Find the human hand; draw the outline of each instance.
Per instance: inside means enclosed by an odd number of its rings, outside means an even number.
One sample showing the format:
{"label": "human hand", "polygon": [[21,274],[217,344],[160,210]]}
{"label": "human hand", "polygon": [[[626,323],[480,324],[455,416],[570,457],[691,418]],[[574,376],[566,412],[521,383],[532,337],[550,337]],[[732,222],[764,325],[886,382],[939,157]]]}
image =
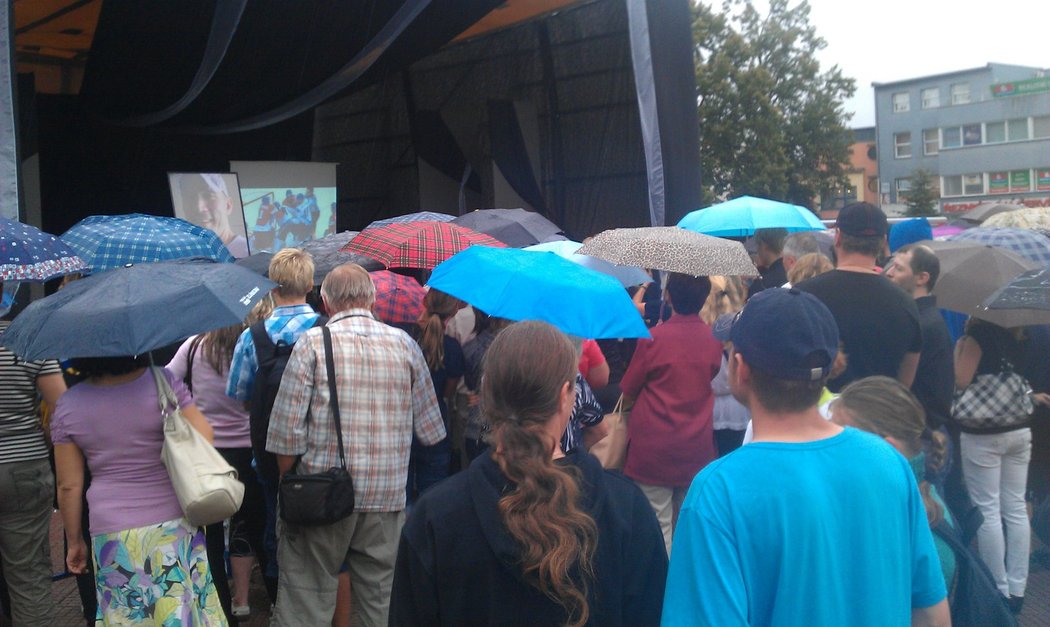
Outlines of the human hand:
{"label": "human hand", "polygon": [[1049,407],[1050,407],[1050,394],[1046,393],[1031,393],[1030,395],[1033,402]]}
{"label": "human hand", "polygon": [[77,538],[77,540],[72,542],[68,542],[66,565],[69,572],[77,575],[87,573],[87,548],[85,543],[82,538]]}
{"label": "human hand", "polygon": [[468,393],[467,398],[467,407],[475,407],[480,404],[480,400],[479,395],[472,393]]}

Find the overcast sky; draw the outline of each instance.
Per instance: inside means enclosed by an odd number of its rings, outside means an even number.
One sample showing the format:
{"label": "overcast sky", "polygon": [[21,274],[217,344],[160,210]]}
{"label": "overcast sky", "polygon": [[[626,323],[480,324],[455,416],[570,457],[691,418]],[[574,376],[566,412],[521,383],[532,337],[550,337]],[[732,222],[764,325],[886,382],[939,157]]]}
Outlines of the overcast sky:
{"label": "overcast sky", "polygon": [[845,75],[856,79],[856,95],[846,103],[846,109],[855,114],[848,126],[855,128],[875,125],[872,82],[886,82],[981,66],[993,62],[1050,68],[1050,0],[995,0],[978,3],[951,2],[944,0],[881,0],[877,2],[859,3],[840,0],[810,0],[810,21],[829,45],[819,55],[823,69],[837,63]]}

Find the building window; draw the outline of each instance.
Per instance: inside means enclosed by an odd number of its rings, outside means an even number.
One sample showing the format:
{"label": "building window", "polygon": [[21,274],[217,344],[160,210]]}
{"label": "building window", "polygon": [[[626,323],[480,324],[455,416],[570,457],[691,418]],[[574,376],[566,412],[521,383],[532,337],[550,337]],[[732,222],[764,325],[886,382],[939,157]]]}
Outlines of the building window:
{"label": "building window", "polygon": [[1009,173],[1004,171],[1002,172],[995,172],[989,173],[989,181],[988,192],[991,194],[1009,193]]}
{"label": "building window", "polygon": [[921,89],[921,103],[922,109],[939,108],[939,88],[936,87],[932,88]]}
{"label": "building window", "polygon": [[970,88],[968,83],[957,83],[951,85],[950,89],[951,95],[951,101],[953,105],[967,104],[971,102],[970,97]]}
{"label": "building window", "polygon": [[909,94],[906,92],[900,92],[898,93],[894,93],[892,97],[893,107],[893,112],[895,113],[906,112],[910,110],[910,103]]}
{"label": "building window", "polygon": [[1033,138],[1050,138],[1050,116],[1034,117],[1033,120]]}
{"label": "building window", "polygon": [[956,148],[962,145],[961,127],[948,127],[942,129],[942,135],[941,148]]}
{"label": "building window", "polygon": [[964,195],[978,195],[984,193],[984,183],[982,174],[968,174],[962,176],[963,188]]}
{"label": "building window", "polygon": [[939,150],[939,146],[940,142],[938,129],[925,129],[923,132],[923,137],[924,155],[931,156],[936,155]]}
{"label": "building window", "polygon": [[1027,192],[1031,190],[1031,179],[1029,170],[1010,171],[1010,193]]}
{"label": "building window", "polygon": [[1029,139],[1028,118],[1023,118],[1021,119],[1007,120],[1007,133],[1009,141],[1020,141]]}
{"label": "building window", "polygon": [[962,196],[962,176],[958,175],[941,177],[942,187],[942,196],[948,197],[953,196]]}
{"label": "building window", "polygon": [[982,144],[982,131],[981,124],[970,124],[962,127],[963,146],[970,146]]}
{"label": "building window", "polygon": [[912,156],[911,145],[911,139],[910,132],[894,133],[894,140],[895,158],[909,158]]}
{"label": "building window", "polygon": [[908,193],[911,189],[911,182],[910,178],[897,178],[895,182],[898,202],[904,201]]}
{"label": "building window", "polygon": [[1006,122],[991,122],[985,124],[985,139],[986,143],[997,143],[1006,141]]}

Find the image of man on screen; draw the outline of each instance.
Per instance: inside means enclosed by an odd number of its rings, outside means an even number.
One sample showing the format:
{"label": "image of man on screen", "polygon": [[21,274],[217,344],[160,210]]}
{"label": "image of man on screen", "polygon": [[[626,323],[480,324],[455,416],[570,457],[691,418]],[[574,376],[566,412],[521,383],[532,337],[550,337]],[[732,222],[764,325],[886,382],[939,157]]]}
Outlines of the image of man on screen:
{"label": "image of man on screen", "polygon": [[[223,174],[213,173],[183,175],[180,182],[182,201],[182,218],[216,233],[233,256],[237,258],[243,258],[249,254],[242,213],[239,202],[235,203],[229,192],[229,188]],[[224,175],[231,177],[235,175]]]}

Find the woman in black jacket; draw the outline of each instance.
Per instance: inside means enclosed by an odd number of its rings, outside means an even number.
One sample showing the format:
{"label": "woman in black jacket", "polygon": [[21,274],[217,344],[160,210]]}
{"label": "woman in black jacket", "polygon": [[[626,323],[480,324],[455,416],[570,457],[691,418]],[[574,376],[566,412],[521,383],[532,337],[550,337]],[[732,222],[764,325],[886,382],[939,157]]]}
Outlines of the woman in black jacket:
{"label": "woman in black jacket", "polygon": [[512,325],[500,334],[486,354],[481,393],[482,410],[491,427],[491,454],[482,455],[465,471],[434,487],[415,505],[402,532],[393,585],[390,622],[397,625],[659,625],[667,566],[662,534],[648,501],[633,483],[619,475],[604,471],[594,457],[582,452],[564,455],[559,444],[573,406],[577,354],[569,339],[553,327],[543,322],[525,322]]}

